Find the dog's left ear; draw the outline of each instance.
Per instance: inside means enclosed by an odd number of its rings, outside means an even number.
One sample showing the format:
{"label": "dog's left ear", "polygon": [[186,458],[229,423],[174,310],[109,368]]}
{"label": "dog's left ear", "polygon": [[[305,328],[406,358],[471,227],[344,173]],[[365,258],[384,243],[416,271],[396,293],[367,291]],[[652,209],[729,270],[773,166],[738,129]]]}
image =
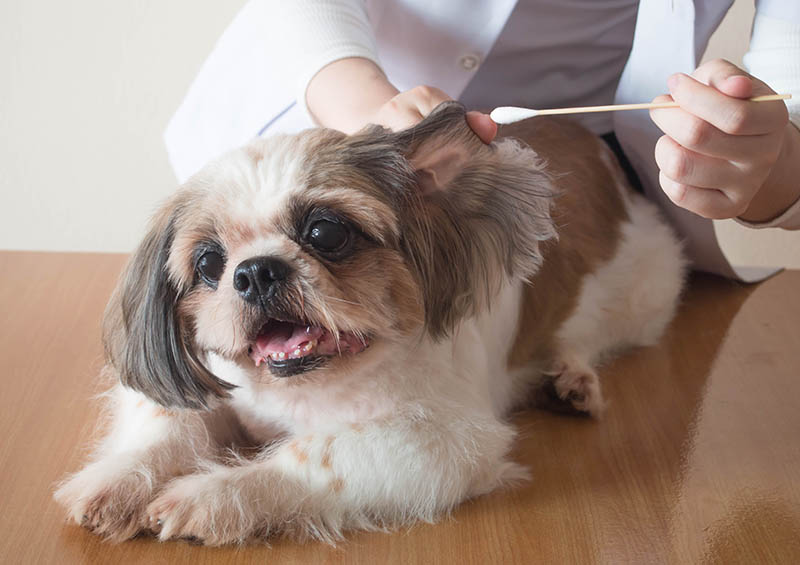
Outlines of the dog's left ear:
{"label": "dog's left ear", "polygon": [[107,307],[104,322],[104,342],[107,360],[115,369],[123,385],[143,393],[151,399],[165,407],[207,408],[210,399],[229,396],[227,391],[233,386],[219,379],[205,367],[192,340],[191,322],[178,308],[186,290],[169,276],[168,263],[177,222],[188,206],[183,194],[179,193],[159,211],[148,233],[131,259]]}
{"label": "dog's left ear", "polygon": [[537,156],[529,147],[513,139],[505,139],[488,145],[483,143],[467,124],[465,108],[457,102],[447,102],[439,106],[417,126],[394,134],[394,143],[401,148],[414,176],[407,210],[402,214],[404,247],[423,290],[428,331],[435,337],[446,336],[463,317],[473,315],[489,306],[504,280],[531,277],[542,263],[539,242],[556,236],[550,213],[554,189]]}

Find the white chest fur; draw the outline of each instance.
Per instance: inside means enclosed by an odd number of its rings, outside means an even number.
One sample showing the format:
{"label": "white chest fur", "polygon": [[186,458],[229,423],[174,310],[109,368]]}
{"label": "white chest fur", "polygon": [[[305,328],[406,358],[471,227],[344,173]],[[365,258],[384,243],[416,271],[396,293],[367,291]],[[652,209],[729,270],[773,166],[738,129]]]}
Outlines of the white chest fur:
{"label": "white chest fur", "polygon": [[236,386],[231,403],[248,430],[258,438],[273,433],[276,427],[297,434],[389,417],[416,404],[456,403],[500,415],[505,412],[512,401],[512,383],[506,367],[506,360],[515,335],[523,285],[518,282],[505,287],[489,312],[461,324],[451,336],[438,342],[414,337],[400,343],[378,343],[360,356],[359,370],[352,372],[321,371],[300,383],[265,376],[257,368],[241,365],[212,354],[209,358],[209,368],[217,375]]}

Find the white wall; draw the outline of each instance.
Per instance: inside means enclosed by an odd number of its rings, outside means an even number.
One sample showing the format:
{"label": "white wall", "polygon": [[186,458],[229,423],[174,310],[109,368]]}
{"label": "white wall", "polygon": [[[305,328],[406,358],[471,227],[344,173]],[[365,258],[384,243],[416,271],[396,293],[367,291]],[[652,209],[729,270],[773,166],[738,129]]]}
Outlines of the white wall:
{"label": "white wall", "polygon": [[[0,0],[0,249],[130,251],[142,236],[145,222],[160,201],[177,186],[167,161],[161,135],[167,121],[212,45],[244,0],[82,0],[75,2],[56,0]],[[782,262],[800,267],[800,234],[775,231],[755,233],[724,221],[717,227],[732,255],[750,264]],[[739,0],[724,24],[726,31],[716,37],[710,49],[713,55],[739,59],[746,48],[753,0]]]}
{"label": "white wall", "polygon": [[161,137],[164,126],[217,37],[245,0],[224,1],[214,0],[1,0],[0,5],[0,237],[0,248],[24,249],[130,251],[142,236],[145,222],[160,201],[176,187]]}

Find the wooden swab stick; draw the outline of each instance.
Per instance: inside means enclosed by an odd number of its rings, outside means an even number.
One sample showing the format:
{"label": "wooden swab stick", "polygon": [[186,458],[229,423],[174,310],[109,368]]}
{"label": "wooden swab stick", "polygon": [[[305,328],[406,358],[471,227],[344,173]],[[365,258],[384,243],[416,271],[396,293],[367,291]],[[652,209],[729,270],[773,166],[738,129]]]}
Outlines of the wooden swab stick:
{"label": "wooden swab stick", "polygon": [[[490,114],[491,119],[499,124],[509,124],[536,116],[600,112],[665,108],[676,108],[680,105],[675,102],[667,102],[663,103],[643,103],[596,106],[566,108],[546,109],[540,110],[508,106],[495,108]],[[752,97],[748,101],[757,102],[762,102],[792,99],[792,94],[775,94]]]}

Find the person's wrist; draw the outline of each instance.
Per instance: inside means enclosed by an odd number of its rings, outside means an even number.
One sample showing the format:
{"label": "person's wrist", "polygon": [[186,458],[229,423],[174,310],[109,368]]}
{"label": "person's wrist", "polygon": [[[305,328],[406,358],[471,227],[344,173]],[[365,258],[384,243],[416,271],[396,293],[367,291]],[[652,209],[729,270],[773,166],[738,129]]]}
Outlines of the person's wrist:
{"label": "person's wrist", "polygon": [[381,69],[372,61],[362,58],[346,58],[331,63],[319,71],[310,81],[306,91],[306,103],[312,117],[317,124],[351,134],[363,128],[377,114],[381,107],[400,92],[390,83]]}
{"label": "person's wrist", "polygon": [[769,175],[746,209],[738,218],[751,223],[761,223],[769,221],[779,216],[793,205],[800,197],[800,130],[790,121],[786,126],[780,154]]}

